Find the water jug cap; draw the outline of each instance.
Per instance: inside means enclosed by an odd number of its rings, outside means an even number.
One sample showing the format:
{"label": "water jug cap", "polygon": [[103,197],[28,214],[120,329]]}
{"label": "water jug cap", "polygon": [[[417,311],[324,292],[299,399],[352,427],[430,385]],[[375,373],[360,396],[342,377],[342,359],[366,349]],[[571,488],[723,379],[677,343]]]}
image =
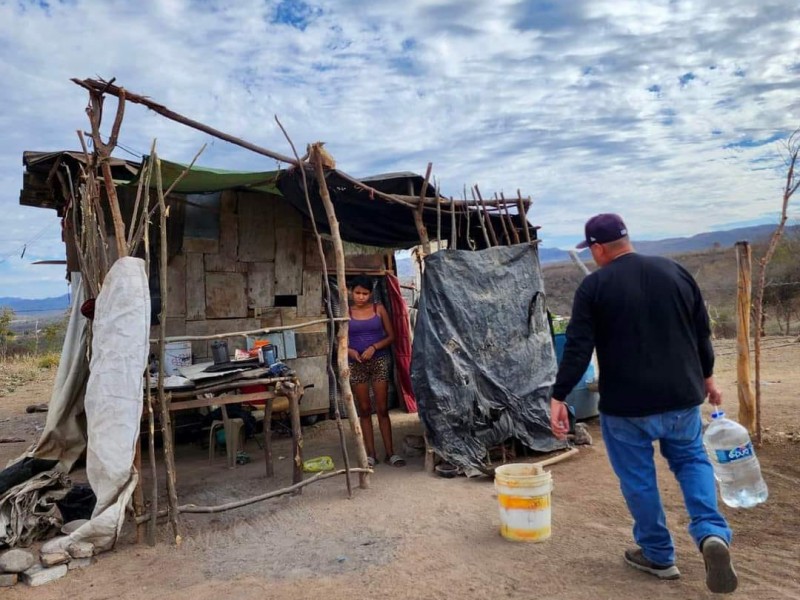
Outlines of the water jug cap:
{"label": "water jug cap", "polygon": [[723,411],[716,409],[711,415],[711,419],[716,419],[723,418],[725,415],[724,411]]}

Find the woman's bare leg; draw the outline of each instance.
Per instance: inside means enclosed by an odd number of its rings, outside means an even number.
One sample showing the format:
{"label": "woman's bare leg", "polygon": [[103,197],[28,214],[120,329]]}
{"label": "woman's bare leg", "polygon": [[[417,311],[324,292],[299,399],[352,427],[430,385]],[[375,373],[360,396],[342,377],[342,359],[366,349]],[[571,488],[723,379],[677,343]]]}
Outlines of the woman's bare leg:
{"label": "woman's bare leg", "polygon": [[371,415],[371,407],[368,383],[360,383],[353,386],[353,390],[357,403],[359,416],[364,442],[366,447],[367,455],[376,458],[373,427]]}

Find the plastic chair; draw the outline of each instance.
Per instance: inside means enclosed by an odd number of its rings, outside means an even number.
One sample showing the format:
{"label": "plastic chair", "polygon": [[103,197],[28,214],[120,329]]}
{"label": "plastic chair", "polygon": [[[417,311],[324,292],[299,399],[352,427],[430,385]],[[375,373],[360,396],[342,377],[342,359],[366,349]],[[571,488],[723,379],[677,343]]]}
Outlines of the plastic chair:
{"label": "plastic chair", "polygon": [[244,445],[244,421],[240,418],[229,418],[227,413],[226,406],[222,404],[221,408],[222,420],[215,420],[211,423],[209,442],[209,463],[213,463],[215,457],[216,447],[216,430],[222,427],[225,433],[225,442],[228,468],[234,469],[236,465],[236,457],[240,447]]}

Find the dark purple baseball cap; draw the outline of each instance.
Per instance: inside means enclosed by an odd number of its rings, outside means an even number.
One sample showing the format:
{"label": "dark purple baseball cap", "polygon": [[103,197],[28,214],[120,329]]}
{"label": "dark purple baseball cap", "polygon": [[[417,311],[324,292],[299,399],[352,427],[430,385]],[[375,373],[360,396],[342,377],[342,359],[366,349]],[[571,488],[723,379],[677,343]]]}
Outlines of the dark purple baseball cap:
{"label": "dark purple baseball cap", "polygon": [[578,244],[576,248],[583,249],[597,243],[602,244],[609,243],[620,239],[628,235],[628,230],[623,220],[619,215],[611,213],[603,213],[590,218],[585,225],[585,240]]}

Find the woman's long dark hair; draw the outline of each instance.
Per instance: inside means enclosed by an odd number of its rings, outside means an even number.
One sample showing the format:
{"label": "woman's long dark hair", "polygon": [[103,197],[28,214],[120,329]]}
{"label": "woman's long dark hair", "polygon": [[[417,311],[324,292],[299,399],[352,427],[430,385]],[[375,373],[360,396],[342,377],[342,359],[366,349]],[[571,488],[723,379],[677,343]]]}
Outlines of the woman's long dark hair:
{"label": "woman's long dark hair", "polygon": [[350,288],[352,291],[356,287],[361,287],[368,290],[372,293],[373,291],[374,284],[373,280],[369,277],[365,275],[358,275],[351,280],[350,284]]}

